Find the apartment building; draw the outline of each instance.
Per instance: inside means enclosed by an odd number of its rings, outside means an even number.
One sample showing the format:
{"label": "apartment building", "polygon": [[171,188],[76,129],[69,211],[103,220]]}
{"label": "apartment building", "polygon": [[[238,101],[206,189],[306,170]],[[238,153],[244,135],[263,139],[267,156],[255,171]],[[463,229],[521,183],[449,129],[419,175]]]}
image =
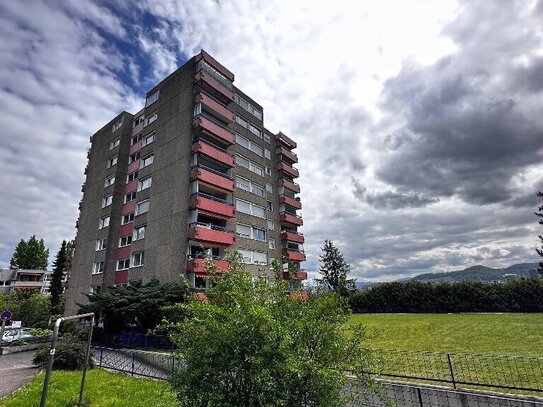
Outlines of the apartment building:
{"label": "apartment building", "polygon": [[297,229],[304,224],[298,211],[303,207],[299,197],[300,187],[295,181],[299,174],[294,165],[298,162],[296,142],[281,132],[274,134],[264,127],[264,113],[262,107],[234,85],[234,74],[207,53],[202,51],[146,93],[145,108],[135,114],[122,112],[92,136],[80,209],[72,270],[68,286],[67,313],[76,311],[76,303],[86,302],[85,294],[138,280],[146,281],[155,278],[163,282],[178,282],[180,275],[186,276],[197,288],[205,290],[209,283],[205,270],[205,259],[211,256],[218,268],[225,269],[227,265],[223,259],[227,251],[238,250],[242,255],[248,271],[274,276],[270,268],[273,259],[296,262],[295,273],[283,273],[289,279],[293,290],[299,289],[300,281],[308,277],[298,266],[306,259],[303,250],[304,237]]}
{"label": "apartment building", "polygon": [[[10,269],[0,269],[0,293],[11,293],[17,290],[32,290],[44,294],[50,294],[50,285],[53,272],[45,270]],[[63,284],[65,283],[66,279],[63,279]]]}

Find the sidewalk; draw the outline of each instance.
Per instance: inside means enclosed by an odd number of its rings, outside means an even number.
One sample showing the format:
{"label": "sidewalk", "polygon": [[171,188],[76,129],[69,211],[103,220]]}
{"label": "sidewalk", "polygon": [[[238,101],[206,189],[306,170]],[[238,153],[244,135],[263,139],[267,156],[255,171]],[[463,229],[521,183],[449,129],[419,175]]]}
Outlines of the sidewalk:
{"label": "sidewalk", "polygon": [[4,355],[0,355],[0,399],[11,393],[22,386],[33,378],[37,372],[39,370],[33,366],[32,361],[35,351],[29,351]]}

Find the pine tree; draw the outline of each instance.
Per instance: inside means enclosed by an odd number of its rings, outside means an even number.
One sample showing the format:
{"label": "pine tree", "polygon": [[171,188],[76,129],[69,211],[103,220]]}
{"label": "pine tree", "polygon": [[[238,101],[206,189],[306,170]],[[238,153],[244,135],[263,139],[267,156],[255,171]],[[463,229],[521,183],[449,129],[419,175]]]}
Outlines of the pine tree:
{"label": "pine tree", "polygon": [[18,269],[43,270],[47,269],[48,263],[49,250],[45,246],[43,239],[38,240],[34,234],[27,242],[23,239],[17,244],[10,262],[10,269]]}
{"label": "pine tree", "polygon": [[322,279],[316,280],[322,283],[327,287],[345,296],[354,285],[354,279],[349,279],[347,278],[350,271],[350,267],[346,262],[341,252],[334,246],[332,241],[325,240],[324,246],[320,249],[324,252],[319,257],[321,264],[318,272],[322,275]]}
{"label": "pine tree", "polygon": [[[534,213],[539,219],[539,224],[543,226],[543,204],[538,207],[538,211]],[[539,234],[539,238],[541,246],[540,248],[536,248],[536,250],[537,254],[541,257],[543,257],[543,234]],[[543,277],[543,260],[541,261],[540,261],[538,266],[538,270],[537,270],[540,276]],[[543,198],[543,192],[538,192],[536,197]]]}
{"label": "pine tree", "polygon": [[68,245],[71,243],[67,243],[64,239],[53,263],[53,272],[50,287],[50,300],[51,314],[55,315],[62,313],[62,300],[63,288],[62,281],[69,268],[69,262]]}

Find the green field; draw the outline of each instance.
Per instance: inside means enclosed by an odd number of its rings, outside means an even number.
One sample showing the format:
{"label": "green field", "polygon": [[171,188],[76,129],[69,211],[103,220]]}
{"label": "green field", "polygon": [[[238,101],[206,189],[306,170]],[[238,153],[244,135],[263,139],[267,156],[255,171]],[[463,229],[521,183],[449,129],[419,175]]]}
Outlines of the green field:
{"label": "green field", "polygon": [[492,354],[496,355],[543,356],[543,314],[354,314],[350,320],[354,323],[360,323],[366,326],[371,337],[368,342],[371,347],[386,349],[393,349],[436,352],[471,353]]}
{"label": "green field", "polygon": [[[170,391],[168,382],[139,378],[134,378],[122,373],[113,373],[97,368],[88,372],[85,390],[85,406],[100,407],[142,407],[147,406],[172,407],[177,405],[174,394]],[[64,407],[76,406],[82,372],[53,371],[47,402],[47,406]],[[32,381],[6,398],[0,401],[0,407],[30,407],[39,406],[44,377],[43,373],[37,375]]]}

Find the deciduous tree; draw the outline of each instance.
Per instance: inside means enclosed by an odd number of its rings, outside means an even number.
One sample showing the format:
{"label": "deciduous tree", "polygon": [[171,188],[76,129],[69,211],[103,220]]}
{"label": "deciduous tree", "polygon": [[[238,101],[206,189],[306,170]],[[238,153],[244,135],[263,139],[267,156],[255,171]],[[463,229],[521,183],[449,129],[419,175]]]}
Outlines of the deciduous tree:
{"label": "deciduous tree", "polygon": [[12,256],[10,263],[10,269],[18,269],[47,270],[49,251],[45,246],[43,239],[38,240],[34,234],[27,242],[23,238],[17,245]]}

